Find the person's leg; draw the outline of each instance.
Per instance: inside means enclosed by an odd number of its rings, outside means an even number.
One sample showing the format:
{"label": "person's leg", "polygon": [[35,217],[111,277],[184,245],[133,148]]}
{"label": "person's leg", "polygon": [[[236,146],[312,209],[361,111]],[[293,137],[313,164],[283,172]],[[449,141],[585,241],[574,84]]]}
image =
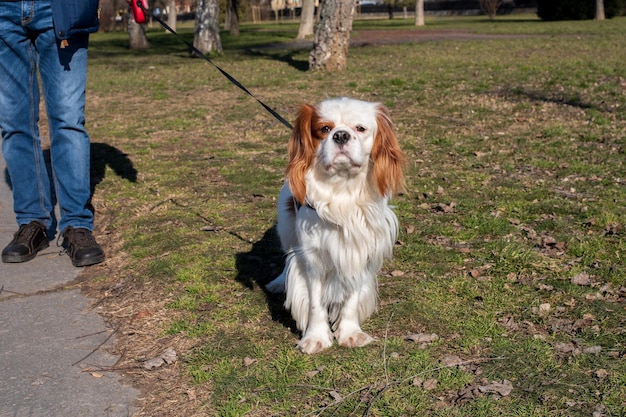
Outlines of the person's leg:
{"label": "person's leg", "polygon": [[37,36],[36,45],[40,55],[39,68],[49,122],[51,146],[50,150],[56,193],[61,215],[58,229],[63,230],[70,226],[74,228],[83,228],[93,231],[93,213],[90,208],[90,140],[85,127],[85,95],[87,71],[87,55],[88,35],[77,36],[69,40],[69,45],[63,48],[59,47],[53,31],[47,31]]}
{"label": "person's leg", "polygon": [[52,208],[50,196],[50,184],[41,147],[38,127],[39,111],[39,93],[37,75],[38,52],[32,40],[33,36],[21,22],[33,19],[28,9],[22,9],[22,2],[0,2],[0,81],[0,128],[2,132],[2,150],[6,163],[13,194],[15,216],[19,226],[35,221],[43,223],[46,227],[50,225]]}
{"label": "person's leg", "polygon": [[52,226],[52,211],[50,183],[42,151],[38,128],[39,112],[39,93],[37,75],[38,52],[33,43],[34,34],[27,27],[36,20],[35,2],[22,4],[22,2],[0,2],[0,81],[0,129],[2,133],[2,150],[7,166],[8,176],[4,179],[10,183],[13,193],[14,211],[19,228],[12,240],[2,251],[2,261],[11,263],[28,261],[34,258],[39,251],[49,246],[46,229]]}
{"label": "person's leg", "polygon": [[61,215],[59,225],[63,235],[63,244],[75,266],[86,266],[104,261],[104,253],[92,235],[93,227],[93,213],[90,206],[90,140],[85,127],[85,96],[87,69],[87,57],[88,35],[75,36],[69,39],[69,44],[61,46],[52,31],[46,31],[37,38],[36,44],[40,54],[40,71],[49,121],[51,144],[51,159],[53,174]]}

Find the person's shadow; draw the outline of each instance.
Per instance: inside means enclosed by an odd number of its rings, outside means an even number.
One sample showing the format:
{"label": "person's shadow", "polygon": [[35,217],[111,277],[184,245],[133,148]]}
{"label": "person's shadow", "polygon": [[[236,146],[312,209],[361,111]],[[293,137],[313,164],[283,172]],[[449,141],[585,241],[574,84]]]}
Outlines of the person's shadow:
{"label": "person's shadow", "polygon": [[274,226],[266,230],[262,238],[258,241],[254,243],[250,251],[236,254],[236,267],[237,273],[236,280],[250,290],[254,289],[255,284],[265,292],[267,306],[273,320],[278,322],[287,328],[291,329],[292,333],[297,333],[296,325],[289,312],[285,310],[283,305],[285,300],[284,294],[273,294],[265,290],[265,285],[278,276],[283,271],[285,258],[279,239]]}
{"label": "person's shadow", "polygon": [[[94,210],[91,204],[91,197],[93,196],[96,186],[105,178],[106,166],[108,166],[120,177],[134,183],[137,179],[137,172],[127,154],[109,145],[102,143],[91,143],[90,172],[90,194],[89,209],[93,212]],[[52,171],[51,156],[49,149],[44,149],[43,154],[46,167],[51,188],[50,193],[52,207],[56,207],[58,201],[54,184],[54,179]],[[48,236],[51,241],[55,239],[58,221],[56,212],[54,209],[51,214],[51,224],[47,231]],[[12,182],[7,168],[4,169],[4,179],[11,190],[12,188]]]}
{"label": "person's shadow", "polygon": [[91,143],[90,173],[91,185],[91,195],[92,197],[96,187],[105,177],[107,165],[111,168],[116,175],[132,183],[137,182],[137,171],[134,167],[132,162],[127,154],[116,148],[104,143]]}

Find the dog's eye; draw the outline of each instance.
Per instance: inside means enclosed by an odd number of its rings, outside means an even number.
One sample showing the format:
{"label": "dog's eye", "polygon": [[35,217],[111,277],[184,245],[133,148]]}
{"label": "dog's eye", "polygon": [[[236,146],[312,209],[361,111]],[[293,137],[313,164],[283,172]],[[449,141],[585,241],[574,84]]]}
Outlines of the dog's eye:
{"label": "dog's eye", "polygon": [[357,125],[356,127],[356,131],[360,133],[362,133],[366,131],[367,130],[364,126],[360,125]]}
{"label": "dog's eye", "polygon": [[330,126],[326,125],[322,127],[321,127],[320,131],[323,133],[329,133],[331,130]]}

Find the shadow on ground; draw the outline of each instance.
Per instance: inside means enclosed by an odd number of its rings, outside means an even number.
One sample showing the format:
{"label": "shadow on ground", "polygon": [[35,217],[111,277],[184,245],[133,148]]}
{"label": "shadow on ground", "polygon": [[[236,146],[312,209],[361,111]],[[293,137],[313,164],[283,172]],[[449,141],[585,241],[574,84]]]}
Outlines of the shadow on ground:
{"label": "shadow on ground", "polygon": [[250,251],[236,254],[236,267],[237,273],[236,280],[251,291],[257,284],[265,293],[267,306],[273,320],[279,322],[285,327],[290,329],[296,334],[296,325],[288,311],[286,311],[283,305],[285,299],[283,294],[278,295],[270,293],[265,290],[265,285],[278,276],[284,268],[284,256],[277,233],[274,226],[266,230],[262,238],[258,241],[254,243]]}
{"label": "shadow on ground", "polygon": [[[134,183],[137,179],[137,172],[128,156],[116,148],[106,144],[100,143],[92,143],[91,148],[90,171],[90,200],[94,193],[96,186],[105,178],[106,166],[108,166],[120,177]],[[50,149],[43,149],[43,155],[48,175],[50,186],[51,203],[54,208],[57,204],[57,198],[53,175]],[[47,233],[50,240],[54,240],[58,223],[57,214],[54,210],[51,213],[51,224],[48,228]],[[12,182],[7,168],[5,168],[3,174],[4,180],[11,190],[12,188]],[[90,203],[89,203],[91,212],[95,211]]]}

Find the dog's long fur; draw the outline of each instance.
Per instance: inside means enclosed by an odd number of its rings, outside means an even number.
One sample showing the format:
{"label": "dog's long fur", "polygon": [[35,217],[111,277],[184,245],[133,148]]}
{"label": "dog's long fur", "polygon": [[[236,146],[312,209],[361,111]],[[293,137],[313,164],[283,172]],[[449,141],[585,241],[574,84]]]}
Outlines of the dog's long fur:
{"label": "dog's long fur", "polygon": [[297,117],[288,147],[289,161],[286,172],[286,182],[279,195],[277,231],[287,256],[284,272],[266,287],[271,292],[286,292],[285,308],[289,309],[303,335],[297,347],[305,353],[316,353],[332,345],[334,337],[341,346],[352,347],[365,345],[374,340],[359,327],[377,308],[377,275],[385,258],[391,257],[398,230],[398,219],[388,204],[390,199],[403,185],[402,169],[404,157],[397,141],[388,111],[382,105],[343,97],[326,100],[315,106],[303,105]]}

